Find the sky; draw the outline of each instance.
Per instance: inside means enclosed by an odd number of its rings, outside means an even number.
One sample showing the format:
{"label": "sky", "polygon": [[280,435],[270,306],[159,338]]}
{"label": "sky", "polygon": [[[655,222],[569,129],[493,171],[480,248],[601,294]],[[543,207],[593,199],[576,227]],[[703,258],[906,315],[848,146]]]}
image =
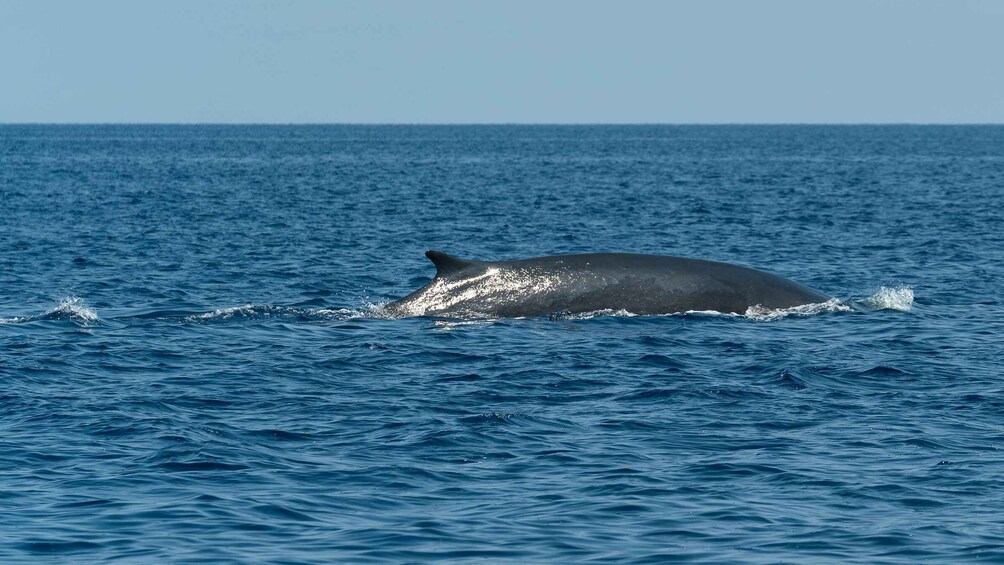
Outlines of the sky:
{"label": "sky", "polygon": [[697,0],[693,1],[427,0],[421,1],[239,0],[0,0],[0,123],[826,123],[1004,123],[1004,0]]}

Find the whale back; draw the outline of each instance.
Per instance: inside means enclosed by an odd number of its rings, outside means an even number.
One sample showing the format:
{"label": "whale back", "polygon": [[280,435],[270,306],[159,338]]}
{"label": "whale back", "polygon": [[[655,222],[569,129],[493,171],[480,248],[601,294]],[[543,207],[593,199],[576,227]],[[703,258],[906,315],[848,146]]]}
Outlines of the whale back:
{"label": "whale back", "polygon": [[828,297],[780,276],[743,266],[705,260],[668,256],[619,253],[598,253],[540,257],[529,259],[485,262],[462,259],[439,251],[430,250],[425,254],[436,266],[437,274],[429,283],[405,297],[388,305],[387,310],[390,314],[410,316],[481,317],[516,317],[537,316],[560,312],[625,311],[641,315],[664,314],[691,311],[710,311],[743,313],[753,306],[775,309],[827,301]]}

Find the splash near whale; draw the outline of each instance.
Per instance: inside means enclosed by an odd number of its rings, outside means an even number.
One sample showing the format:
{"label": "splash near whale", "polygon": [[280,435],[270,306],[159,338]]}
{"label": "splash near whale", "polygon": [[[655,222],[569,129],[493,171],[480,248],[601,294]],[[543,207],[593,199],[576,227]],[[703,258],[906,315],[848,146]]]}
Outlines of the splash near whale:
{"label": "splash near whale", "polygon": [[475,317],[507,318],[512,317],[533,317],[559,313],[623,311],[639,315],[654,315],[701,311],[742,314],[753,308],[780,309],[826,302],[830,297],[780,276],[747,267],[714,261],[668,256],[621,253],[596,253],[540,257],[522,260],[488,261],[464,260],[436,250],[425,254],[436,265],[437,273],[429,283],[408,295],[387,305],[387,313],[397,316]]}

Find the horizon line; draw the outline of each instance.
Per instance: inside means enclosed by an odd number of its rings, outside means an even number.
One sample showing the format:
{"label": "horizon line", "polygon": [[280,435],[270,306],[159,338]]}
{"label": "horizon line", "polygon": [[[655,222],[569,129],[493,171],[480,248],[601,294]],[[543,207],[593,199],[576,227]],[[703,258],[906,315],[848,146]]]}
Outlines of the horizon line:
{"label": "horizon line", "polygon": [[1004,122],[914,122],[910,121],[890,122],[751,122],[744,121],[726,122],[515,122],[382,122],[378,121],[314,122],[303,121],[247,122],[193,122],[181,121],[177,122],[157,121],[79,121],[57,122],[33,121],[16,121],[10,122],[0,121],[0,126],[542,126],[546,127],[563,126],[1002,126]]}

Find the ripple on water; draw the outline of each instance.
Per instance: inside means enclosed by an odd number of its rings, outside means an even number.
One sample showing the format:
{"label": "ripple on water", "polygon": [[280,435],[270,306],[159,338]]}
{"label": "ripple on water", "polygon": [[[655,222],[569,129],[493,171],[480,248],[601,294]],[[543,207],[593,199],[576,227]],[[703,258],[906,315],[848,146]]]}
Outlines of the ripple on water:
{"label": "ripple on water", "polygon": [[[899,126],[439,126],[0,126],[0,184],[6,248],[0,244],[0,486],[0,562],[205,562],[218,563],[445,562],[963,563],[1004,561],[1001,409],[1004,257],[1001,183],[1004,128]],[[429,280],[420,252],[441,245],[466,256],[517,257],[610,250],[694,256],[763,267],[841,298],[782,311],[754,308],[742,315],[694,312],[652,317],[609,311],[503,320],[393,317],[385,304]]]}

